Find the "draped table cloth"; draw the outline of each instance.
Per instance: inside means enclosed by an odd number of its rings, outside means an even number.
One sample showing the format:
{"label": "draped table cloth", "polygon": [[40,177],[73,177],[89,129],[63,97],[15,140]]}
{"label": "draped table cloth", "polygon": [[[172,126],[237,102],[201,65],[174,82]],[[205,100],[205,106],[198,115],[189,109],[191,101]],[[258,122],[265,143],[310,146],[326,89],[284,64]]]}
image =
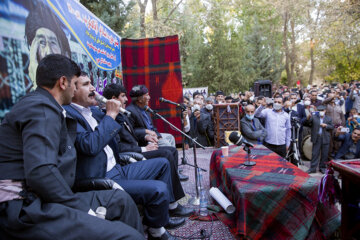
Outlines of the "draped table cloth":
{"label": "draped table cloth", "polygon": [[318,200],[318,192],[319,180],[312,177],[267,148],[261,145],[257,145],[252,150],[249,160],[257,162],[255,166],[247,166],[243,165],[247,158],[247,154],[241,147],[231,146],[228,157],[223,157],[220,150],[215,150],[212,155],[210,165],[210,185],[218,188],[226,195],[236,208],[235,213],[231,216],[224,214],[217,215],[227,225],[236,237],[247,239],[324,239],[331,235],[340,225],[340,214],[335,206],[323,206]]}

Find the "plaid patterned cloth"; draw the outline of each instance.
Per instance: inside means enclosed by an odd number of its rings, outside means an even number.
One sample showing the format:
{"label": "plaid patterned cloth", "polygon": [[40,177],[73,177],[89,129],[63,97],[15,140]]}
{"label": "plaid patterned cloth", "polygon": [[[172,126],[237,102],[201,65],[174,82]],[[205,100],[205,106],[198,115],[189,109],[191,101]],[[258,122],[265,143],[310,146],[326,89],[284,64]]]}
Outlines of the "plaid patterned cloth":
{"label": "plaid patterned cloth", "polygon": [[[182,82],[178,36],[171,36],[159,38],[145,39],[133,40],[135,39],[121,39],[121,45],[122,65],[124,85],[129,93],[131,89],[134,85],[142,84],[148,87],[151,98],[149,107],[155,110],[178,128],[181,128],[181,110],[172,105],[165,103],[160,103],[158,98],[162,97],[177,103],[182,103]],[[176,142],[181,142],[181,135],[160,119],[155,119],[154,124],[160,132],[169,133],[175,136]]]}
{"label": "plaid patterned cloth", "polygon": [[213,152],[210,164],[210,184],[220,189],[230,200],[236,208],[236,212],[231,216],[222,213],[218,216],[224,223],[228,225],[235,236],[247,239],[324,239],[333,233],[340,225],[340,212],[335,208],[324,208],[317,200],[319,181],[285,160],[273,152],[261,145],[252,149],[251,160],[256,162],[256,166],[248,167],[243,165],[247,157],[246,152],[239,147],[231,147],[229,157],[224,158],[219,150]]}
{"label": "plaid patterned cloth", "polygon": [[340,169],[347,173],[352,175],[356,177],[360,177],[360,161],[359,159],[355,159],[353,160],[333,160],[330,162],[330,166],[337,167],[335,168]]}

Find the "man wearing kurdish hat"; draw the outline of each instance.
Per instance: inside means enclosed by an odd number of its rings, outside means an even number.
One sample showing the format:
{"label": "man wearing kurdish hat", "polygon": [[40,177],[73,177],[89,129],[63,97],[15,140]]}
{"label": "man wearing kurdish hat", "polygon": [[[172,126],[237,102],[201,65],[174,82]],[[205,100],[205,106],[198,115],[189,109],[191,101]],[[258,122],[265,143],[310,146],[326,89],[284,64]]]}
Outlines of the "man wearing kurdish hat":
{"label": "man wearing kurdish hat", "polygon": [[220,90],[216,92],[215,99],[216,102],[214,103],[218,104],[225,103],[225,99],[223,98],[225,98],[225,94]]}
{"label": "man wearing kurdish hat", "polygon": [[[154,125],[150,116],[146,109],[149,103],[150,97],[148,89],[143,85],[135,85],[131,90],[129,94],[132,100],[131,104],[126,108],[132,114],[129,118],[131,124],[136,134],[143,135],[147,134],[153,137],[148,141],[152,141],[157,147],[170,147],[175,148],[175,141],[174,137],[170,134],[164,133],[159,133]],[[176,149],[174,149],[174,157],[174,161],[169,161],[173,169],[174,167],[177,173],[178,170],[178,157]],[[184,181],[188,180],[188,176],[178,173],[180,180]],[[174,175],[173,178],[177,178]]]}
{"label": "man wearing kurdish hat", "polygon": [[153,123],[148,112],[144,109],[149,105],[150,97],[149,92],[146,86],[142,85],[135,85],[131,90],[129,94],[132,100],[131,104],[126,108],[131,114],[130,121],[136,131],[145,131],[145,133],[157,137],[157,144],[160,146],[171,146],[175,147],[175,141],[174,137],[170,134],[164,133],[159,133]]}

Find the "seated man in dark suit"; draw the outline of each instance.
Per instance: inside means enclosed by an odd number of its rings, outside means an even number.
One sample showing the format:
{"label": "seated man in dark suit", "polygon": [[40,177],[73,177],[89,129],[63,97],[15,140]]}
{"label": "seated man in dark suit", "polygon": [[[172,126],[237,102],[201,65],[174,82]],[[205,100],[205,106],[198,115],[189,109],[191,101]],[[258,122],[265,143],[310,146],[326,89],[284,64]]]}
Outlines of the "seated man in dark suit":
{"label": "seated man in dark suit", "polygon": [[[81,193],[74,193],[71,189],[74,183],[77,159],[74,145],[76,128],[76,121],[68,117],[66,112],[60,105],[70,103],[75,90],[75,84],[81,71],[76,63],[64,56],[52,54],[45,57],[39,62],[36,73],[37,89],[20,100],[5,117],[0,127],[0,192],[0,233],[1,239],[66,239],[70,240],[85,239],[111,239],[115,240],[124,239],[144,239],[143,229],[136,205],[126,192],[119,190],[93,191]],[[94,212],[100,206],[107,208],[106,221],[95,216]]]}
{"label": "seated man in dark suit", "polygon": [[[92,106],[97,105],[95,98],[95,89],[91,84],[90,80],[86,73],[82,73],[77,82],[77,89],[70,105],[64,106],[68,113],[78,122],[77,129],[77,134],[75,145],[78,155],[77,178],[87,178],[106,177],[115,181],[129,193],[135,202],[144,206],[144,223],[149,227],[149,239],[174,239],[163,227],[168,224],[170,228],[175,227],[184,223],[184,219],[173,219],[169,222],[169,214],[168,209],[174,207],[178,210],[184,209],[181,205],[177,203],[173,193],[173,189],[171,178],[170,166],[167,160],[163,158],[158,158],[142,161],[127,165],[122,167],[118,162],[119,159],[117,143],[115,139],[121,127],[115,120],[120,111],[120,102],[115,100],[109,100],[106,104],[106,115],[97,108]],[[193,212],[178,211],[178,213],[190,214]]]}
{"label": "seated man in dark suit", "polygon": [[243,136],[244,136],[246,140],[254,144],[262,144],[262,143],[265,138],[267,134],[267,132],[260,122],[259,119],[254,117],[255,112],[255,108],[254,106],[250,104],[245,107],[245,111],[246,115],[242,118],[240,122],[241,126],[241,132]]}
{"label": "seated man in dark suit", "polygon": [[[129,94],[132,100],[131,104],[125,109],[132,113],[129,120],[134,130],[135,135],[139,136],[143,135],[144,136],[149,135],[153,137],[148,139],[150,142],[155,143],[159,146],[166,146],[170,149],[169,147],[173,148],[174,158],[167,158],[170,162],[172,168],[175,168],[176,172],[178,172],[178,159],[177,152],[175,146],[175,142],[174,137],[170,134],[163,133],[159,133],[153,123],[149,113],[145,109],[149,103],[150,97],[148,89],[143,85],[137,85],[132,88]],[[178,173],[180,180],[184,181],[188,180],[188,176]],[[173,177],[176,175],[172,173]]]}
{"label": "seated man in dark suit", "polygon": [[[168,159],[171,169],[171,173],[174,195],[176,200],[180,199],[185,196],[184,192],[179,179],[177,172],[178,152],[176,148],[169,146],[158,146],[155,139],[154,143],[153,141],[152,141],[154,137],[142,131],[135,131],[126,115],[119,113],[115,119],[122,127],[119,132],[120,137],[119,146],[119,152],[137,152],[142,154],[147,159],[151,158],[162,157]],[[125,108],[127,102],[126,89],[122,86],[118,84],[110,84],[105,87],[103,94],[104,97],[108,99],[114,99],[120,101],[123,108]],[[183,179],[187,181],[188,177],[183,175]]]}
{"label": "seated man in dark suit", "polygon": [[342,127],[339,127],[336,132],[335,136],[335,140],[342,141],[342,144],[339,150],[335,156],[335,159],[353,159],[360,158],[360,127],[355,128],[352,133],[348,133],[341,131]]}
{"label": "seated man in dark suit", "polygon": [[149,92],[146,86],[142,85],[137,85],[132,88],[129,94],[132,100],[131,104],[125,109],[132,113],[130,118],[129,118],[132,125],[137,132],[144,132],[153,136],[157,138],[157,142],[159,146],[171,146],[175,147],[175,141],[174,137],[170,134],[166,133],[159,133],[153,123],[149,114],[145,109],[149,105],[150,97]]}

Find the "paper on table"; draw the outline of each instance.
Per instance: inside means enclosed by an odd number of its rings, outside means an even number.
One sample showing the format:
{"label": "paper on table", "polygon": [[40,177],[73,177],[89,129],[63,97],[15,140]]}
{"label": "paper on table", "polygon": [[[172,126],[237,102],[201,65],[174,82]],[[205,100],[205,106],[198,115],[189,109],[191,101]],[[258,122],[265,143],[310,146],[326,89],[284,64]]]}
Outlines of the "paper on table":
{"label": "paper on table", "polygon": [[230,214],[234,213],[235,209],[235,208],[231,202],[229,200],[218,188],[212,187],[209,191],[210,195],[214,198],[227,213]]}

